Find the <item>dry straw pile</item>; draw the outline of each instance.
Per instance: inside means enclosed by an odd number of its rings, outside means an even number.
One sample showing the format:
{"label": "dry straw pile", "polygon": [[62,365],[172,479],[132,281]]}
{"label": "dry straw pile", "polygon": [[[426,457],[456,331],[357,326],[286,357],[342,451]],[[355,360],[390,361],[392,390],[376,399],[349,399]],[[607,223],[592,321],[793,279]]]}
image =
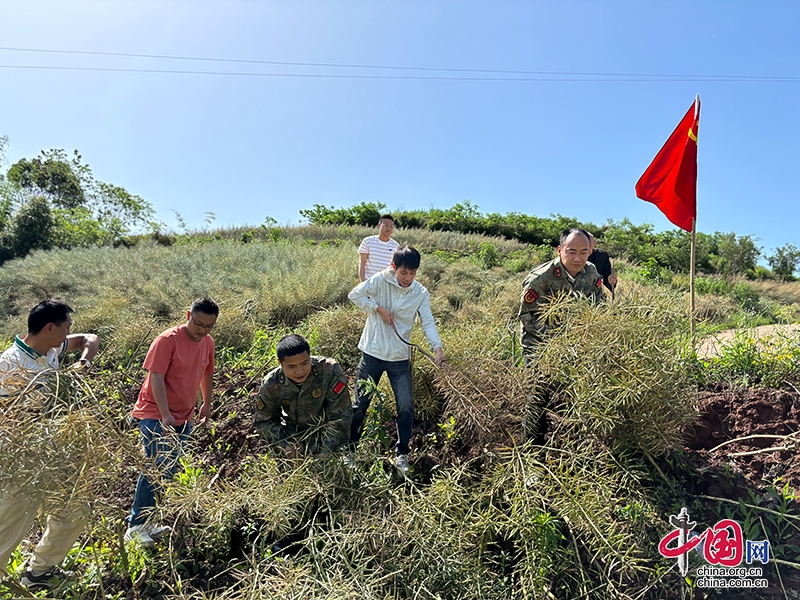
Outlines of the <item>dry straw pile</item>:
{"label": "dry straw pile", "polygon": [[23,375],[16,383],[13,376],[5,380],[5,385],[18,389],[19,393],[0,397],[0,453],[3,459],[0,474],[0,490],[39,500],[45,514],[55,511],[63,512],[65,508],[80,509],[105,495],[108,482],[123,461],[136,460],[139,453],[128,436],[109,422],[107,408],[103,400],[96,397],[91,388],[79,375],[41,371],[30,381]]}

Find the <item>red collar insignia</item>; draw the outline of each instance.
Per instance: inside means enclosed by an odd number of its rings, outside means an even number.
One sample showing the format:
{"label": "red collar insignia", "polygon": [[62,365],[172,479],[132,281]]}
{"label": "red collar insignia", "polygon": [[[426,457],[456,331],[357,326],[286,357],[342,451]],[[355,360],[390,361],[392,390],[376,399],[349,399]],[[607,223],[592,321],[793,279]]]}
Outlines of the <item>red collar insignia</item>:
{"label": "red collar insignia", "polygon": [[557,278],[561,278],[562,275],[560,266],[556,266],[555,269],[555,275]]}

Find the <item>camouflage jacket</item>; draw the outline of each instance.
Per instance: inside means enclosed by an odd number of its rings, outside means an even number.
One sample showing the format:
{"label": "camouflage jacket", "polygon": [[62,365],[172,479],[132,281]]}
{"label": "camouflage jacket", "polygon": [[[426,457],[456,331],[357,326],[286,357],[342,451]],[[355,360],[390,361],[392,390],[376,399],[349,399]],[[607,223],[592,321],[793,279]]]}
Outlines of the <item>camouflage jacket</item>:
{"label": "camouflage jacket", "polygon": [[305,447],[313,453],[332,451],[349,441],[352,411],[348,381],[341,368],[335,360],[317,356],[311,356],[311,373],[300,386],[286,377],[281,367],[274,369],[264,378],[257,397],[254,424],[255,428],[269,443],[285,448],[291,444]]}
{"label": "camouflage jacket", "polygon": [[603,280],[592,263],[587,263],[574,279],[562,265],[558,258],[538,266],[529,273],[524,282],[520,308],[518,316],[521,322],[521,343],[524,353],[530,354],[542,339],[548,328],[539,317],[539,312],[550,298],[562,293],[588,297],[596,301],[603,300],[602,284]]}

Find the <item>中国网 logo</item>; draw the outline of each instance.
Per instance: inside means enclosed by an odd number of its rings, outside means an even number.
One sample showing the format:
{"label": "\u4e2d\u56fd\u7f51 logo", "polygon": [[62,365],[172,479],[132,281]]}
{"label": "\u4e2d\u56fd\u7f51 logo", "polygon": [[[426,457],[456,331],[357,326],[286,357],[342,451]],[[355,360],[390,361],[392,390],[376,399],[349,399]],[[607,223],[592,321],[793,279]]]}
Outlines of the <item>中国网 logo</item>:
{"label": "\u4e2d\u56fd\u7f51 logo", "polygon": [[769,540],[744,540],[742,529],[739,523],[730,519],[723,519],[699,533],[695,532],[696,523],[690,520],[687,509],[683,507],[679,515],[671,515],[669,520],[674,529],[662,538],[658,546],[660,554],[665,557],[677,559],[679,571],[683,577],[687,576],[689,569],[689,552],[694,550],[700,554],[711,567],[702,566],[697,569],[697,587],[767,587],[767,580],[760,578],[763,573],[762,567],[740,567],[743,560],[748,566],[757,561],[764,565],[769,563]]}

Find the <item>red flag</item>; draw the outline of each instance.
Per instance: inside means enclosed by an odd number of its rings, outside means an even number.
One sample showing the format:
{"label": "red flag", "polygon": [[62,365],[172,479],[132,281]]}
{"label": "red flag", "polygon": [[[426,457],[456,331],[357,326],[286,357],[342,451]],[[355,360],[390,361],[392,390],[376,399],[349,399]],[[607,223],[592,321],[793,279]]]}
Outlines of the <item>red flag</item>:
{"label": "red flag", "polygon": [[640,199],[654,203],[672,223],[687,231],[692,231],[692,221],[696,216],[697,147],[700,107],[699,96],[636,184],[636,194]]}

